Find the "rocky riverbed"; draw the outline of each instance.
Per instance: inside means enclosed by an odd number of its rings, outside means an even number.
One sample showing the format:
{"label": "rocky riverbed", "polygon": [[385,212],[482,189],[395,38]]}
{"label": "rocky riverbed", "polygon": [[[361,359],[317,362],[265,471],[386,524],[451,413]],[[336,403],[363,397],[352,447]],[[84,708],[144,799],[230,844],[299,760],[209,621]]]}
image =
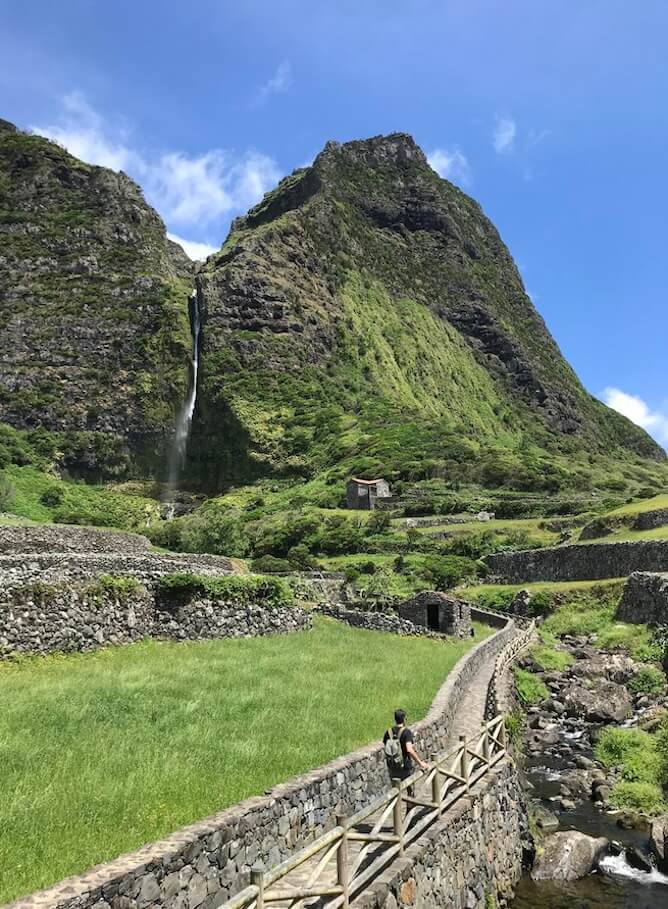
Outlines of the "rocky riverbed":
{"label": "rocky riverbed", "polygon": [[660,818],[653,820],[635,811],[614,809],[610,802],[612,790],[621,777],[620,768],[606,768],[595,759],[594,746],[604,727],[615,726],[656,731],[667,711],[665,696],[633,695],[626,686],[639,666],[625,654],[600,652],[595,646],[595,638],[565,638],[561,646],[574,660],[564,671],[542,671],[527,657],[526,668],[538,671],[551,696],[538,706],[528,708],[523,736],[526,784],[533,802],[539,847],[533,870],[519,885],[512,909],[604,909],[657,909],[668,906],[668,857],[665,853],[666,827]]}

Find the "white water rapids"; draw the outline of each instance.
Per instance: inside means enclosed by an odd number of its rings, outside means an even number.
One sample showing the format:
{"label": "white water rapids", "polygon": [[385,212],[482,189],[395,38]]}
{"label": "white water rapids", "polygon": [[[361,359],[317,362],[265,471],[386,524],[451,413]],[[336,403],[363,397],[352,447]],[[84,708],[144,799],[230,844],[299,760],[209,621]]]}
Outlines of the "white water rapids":
{"label": "white water rapids", "polygon": [[167,489],[165,495],[166,517],[172,517],[174,513],[174,504],[172,500],[184,462],[197,398],[197,386],[199,366],[199,344],[201,329],[201,317],[197,292],[193,290],[190,299],[189,310],[192,340],[192,351],[188,392],[179,415],[169,460]]}

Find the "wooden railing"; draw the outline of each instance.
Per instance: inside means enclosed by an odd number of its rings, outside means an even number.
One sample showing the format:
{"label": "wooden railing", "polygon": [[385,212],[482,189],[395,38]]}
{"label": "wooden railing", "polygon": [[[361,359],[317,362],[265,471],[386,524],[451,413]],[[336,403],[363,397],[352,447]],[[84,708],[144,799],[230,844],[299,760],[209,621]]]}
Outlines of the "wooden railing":
{"label": "wooden railing", "polygon": [[458,746],[439,756],[434,756],[428,769],[416,773],[404,781],[395,781],[394,788],[351,817],[338,817],[336,826],[271,870],[251,872],[251,884],[228,901],[212,904],[220,909],[262,909],[269,904],[294,908],[306,903],[317,903],[319,907],[348,907],[351,899],[362,890],[446,811],[460,799],[507,754],[504,717],[498,716],[483,724],[479,735],[467,740],[462,735]]}

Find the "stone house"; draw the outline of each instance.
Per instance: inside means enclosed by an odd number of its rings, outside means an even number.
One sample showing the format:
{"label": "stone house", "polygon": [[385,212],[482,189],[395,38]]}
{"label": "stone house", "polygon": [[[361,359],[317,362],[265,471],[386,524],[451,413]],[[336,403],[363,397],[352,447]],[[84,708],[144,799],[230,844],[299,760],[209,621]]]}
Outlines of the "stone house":
{"label": "stone house", "polygon": [[388,498],[391,494],[389,485],[387,481],[381,478],[372,480],[368,480],[356,478],[352,478],[348,481],[346,499],[348,508],[358,510],[373,510],[376,506],[376,500],[380,498]]}
{"label": "stone house", "polygon": [[432,591],[424,591],[401,604],[397,607],[400,617],[439,633],[460,637],[469,637],[473,634],[470,603],[442,592]]}

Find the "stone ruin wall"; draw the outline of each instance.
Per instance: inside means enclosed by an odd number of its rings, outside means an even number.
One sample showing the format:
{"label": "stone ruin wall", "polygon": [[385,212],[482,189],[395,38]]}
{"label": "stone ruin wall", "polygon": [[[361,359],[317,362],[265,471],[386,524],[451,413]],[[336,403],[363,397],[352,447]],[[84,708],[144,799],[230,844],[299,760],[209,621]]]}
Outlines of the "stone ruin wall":
{"label": "stone ruin wall", "polygon": [[494,554],[486,557],[485,561],[493,577],[514,584],[548,581],[601,580],[612,578],[626,577],[636,571],[651,572],[668,572],[668,540],[650,540],[646,541],[632,541],[603,544],[568,545],[560,547]]}
{"label": "stone ruin wall", "polygon": [[144,554],[150,550],[151,542],[147,537],[134,533],[64,525],[3,525],[0,529],[0,555],[35,553],[111,553]]}
{"label": "stone ruin wall", "polygon": [[[197,909],[222,902],[249,884],[251,867],[270,868],[335,824],[337,815],[349,815],[367,806],[371,801],[387,791],[389,782],[382,747],[374,743],[274,788],[263,796],[252,798],[181,830],[165,839],[12,904],[14,909]],[[439,691],[426,718],[413,726],[417,745],[426,755],[445,749],[454,716],[473,678],[515,636],[515,625],[510,619],[503,628],[470,650],[454,668]],[[489,783],[482,784],[474,805],[464,798],[462,806],[471,805],[471,812],[451,829],[453,849],[457,838],[472,843],[497,842],[500,850],[508,852],[508,859],[498,859],[499,880],[518,879],[520,872],[516,843],[501,842],[501,834],[514,837],[524,811],[519,802],[504,802],[491,774]],[[510,812],[504,826],[492,818],[492,811],[502,812],[504,805]],[[490,793],[488,820],[482,820],[480,813],[486,792]],[[478,873],[481,882],[489,873],[491,858]],[[471,861],[482,862],[483,854],[476,851]],[[474,833],[462,832],[472,824]],[[449,861],[459,862],[457,853]],[[442,843],[438,849],[451,848]],[[435,855],[427,862],[442,858]],[[514,777],[513,768],[506,771]]]}
{"label": "stone ruin wall", "polygon": [[633,524],[633,529],[642,531],[653,529],[668,525],[668,508],[663,508],[641,513],[637,516]]}
{"label": "stone ruin wall", "polygon": [[241,606],[234,603],[203,598],[172,606],[163,604],[152,589],[140,586],[121,593],[96,584],[75,585],[68,583],[52,586],[40,583],[17,588],[0,587],[0,660],[18,653],[85,652],[109,645],[130,644],[148,637],[176,640],[203,640],[291,633],[311,627],[311,615],[303,609],[288,607]]}
{"label": "stone ruin wall", "polygon": [[631,623],[654,624],[668,624],[668,574],[662,574],[639,572],[634,572],[627,580],[624,588],[622,597],[618,607],[616,616],[619,620]]}

